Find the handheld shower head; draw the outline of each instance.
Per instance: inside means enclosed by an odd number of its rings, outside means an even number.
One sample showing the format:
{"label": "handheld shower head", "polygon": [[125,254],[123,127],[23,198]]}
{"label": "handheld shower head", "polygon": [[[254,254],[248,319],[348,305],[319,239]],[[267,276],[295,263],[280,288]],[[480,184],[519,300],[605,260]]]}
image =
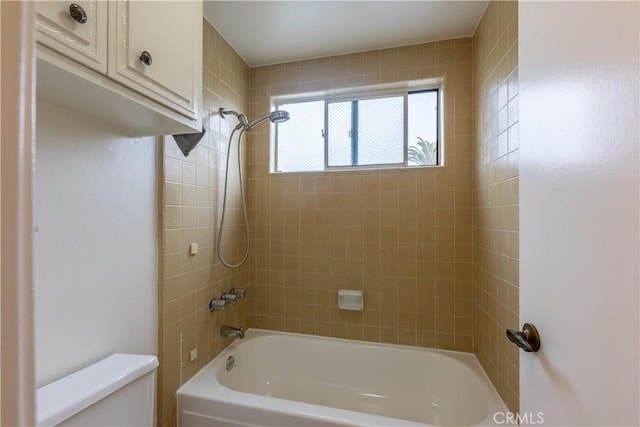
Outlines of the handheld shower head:
{"label": "handheld shower head", "polygon": [[276,110],[270,114],[270,120],[274,123],[280,123],[289,120],[290,116],[289,112],[282,110]]}
{"label": "handheld shower head", "polygon": [[245,127],[246,131],[251,129],[262,122],[268,119],[274,123],[281,123],[289,120],[290,116],[289,112],[282,110],[276,110],[266,114],[255,119],[248,123],[249,124]]}

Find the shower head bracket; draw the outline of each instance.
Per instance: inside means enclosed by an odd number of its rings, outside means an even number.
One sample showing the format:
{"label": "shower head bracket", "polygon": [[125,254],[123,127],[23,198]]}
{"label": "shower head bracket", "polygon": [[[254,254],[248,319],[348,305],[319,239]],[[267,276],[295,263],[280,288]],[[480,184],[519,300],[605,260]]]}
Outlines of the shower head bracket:
{"label": "shower head bracket", "polygon": [[227,115],[233,115],[237,117],[241,125],[241,127],[245,127],[245,129],[248,124],[248,120],[247,118],[244,114],[231,110],[225,110],[222,106],[218,111],[221,118],[226,118]]}

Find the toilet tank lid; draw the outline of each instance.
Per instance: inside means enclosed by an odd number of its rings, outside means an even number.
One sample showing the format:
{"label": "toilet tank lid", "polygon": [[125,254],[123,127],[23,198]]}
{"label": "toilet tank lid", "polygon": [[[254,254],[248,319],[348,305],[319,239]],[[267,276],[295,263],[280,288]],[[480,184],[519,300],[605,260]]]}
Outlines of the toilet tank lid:
{"label": "toilet tank lid", "polygon": [[85,368],[37,389],[36,396],[36,426],[55,426],[133,381],[156,369],[158,362],[157,357],[150,355],[140,355],[116,353]]}

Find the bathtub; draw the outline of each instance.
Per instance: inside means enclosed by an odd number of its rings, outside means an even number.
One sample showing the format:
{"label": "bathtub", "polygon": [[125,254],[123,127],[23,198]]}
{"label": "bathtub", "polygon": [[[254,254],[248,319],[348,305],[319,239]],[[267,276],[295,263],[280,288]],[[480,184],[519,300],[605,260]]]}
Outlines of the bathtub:
{"label": "bathtub", "polygon": [[507,412],[506,408],[473,354],[403,346],[363,342],[263,330],[249,329],[244,339],[238,339],[187,382],[177,391],[178,411],[178,426],[183,427],[208,426],[305,426],[328,425],[345,426],[453,426],[496,425],[493,419],[495,412]]}

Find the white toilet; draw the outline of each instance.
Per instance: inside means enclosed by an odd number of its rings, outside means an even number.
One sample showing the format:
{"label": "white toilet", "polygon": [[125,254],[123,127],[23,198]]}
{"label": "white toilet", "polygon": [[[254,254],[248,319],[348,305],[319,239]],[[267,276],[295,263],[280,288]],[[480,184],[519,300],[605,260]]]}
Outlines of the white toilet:
{"label": "white toilet", "polygon": [[113,354],[105,359],[38,389],[36,395],[36,424],[43,427],[62,426],[81,426],[86,427],[109,426],[146,426],[150,427],[154,425],[155,392],[155,372],[159,362],[155,356],[123,354]]}

